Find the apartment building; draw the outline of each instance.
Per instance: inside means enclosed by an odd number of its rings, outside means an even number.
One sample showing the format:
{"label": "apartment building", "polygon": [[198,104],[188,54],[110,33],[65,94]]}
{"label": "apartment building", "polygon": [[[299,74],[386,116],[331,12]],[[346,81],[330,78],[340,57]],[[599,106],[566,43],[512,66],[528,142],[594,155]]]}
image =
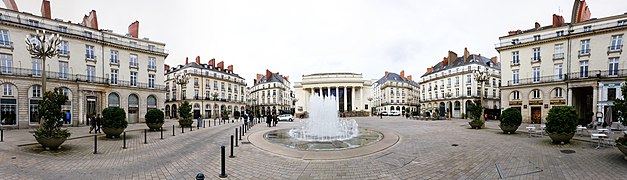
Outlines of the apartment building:
{"label": "apartment building", "polygon": [[[2,84],[2,96],[0,100],[0,119],[3,127],[14,128],[34,128],[39,126],[40,120],[38,116],[37,104],[42,98],[44,92],[59,88],[70,98],[62,107],[67,114],[63,120],[65,125],[70,126],[86,125],[86,116],[98,114],[106,107],[119,107],[125,109],[128,123],[144,122],[143,117],[148,110],[153,108],[162,109],[164,100],[163,71],[164,60],[168,54],[164,49],[165,44],[138,37],[139,22],[135,22],[130,25],[128,35],[117,34],[109,30],[99,29],[95,9],[85,16],[79,24],[51,17],[50,1],[44,0],[42,4],[41,16],[18,11],[14,2],[8,9],[0,8],[0,84]],[[62,39],[57,55],[51,58],[47,58],[45,64],[39,59],[32,58],[26,47],[25,38],[34,36],[38,30],[50,34],[58,34]],[[43,72],[47,76],[46,90],[41,89]],[[42,66],[47,67],[44,72]]]}
{"label": "apartment building", "polygon": [[271,114],[280,114],[293,113],[293,104],[294,99],[293,92],[291,89],[291,84],[289,80],[289,76],[284,76],[278,73],[274,73],[268,70],[266,70],[265,74],[257,74],[256,79],[254,79],[254,85],[250,89],[249,99],[251,100],[256,110],[262,115]]}
{"label": "apartment building", "polygon": [[419,99],[419,86],[417,82],[413,81],[411,75],[405,77],[404,70],[403,70],[398,74],[386,71],[383,77],[373,83],[373,88],[374,98],[372,99],[374,113],[388,112],[392,110],[400,111],[404,115],[407,109],[410,112],[417,111],[417,107]]}
{"label": "apartment building", "polygon": [[[532,29],[510,31],[508,35],[500,37],[496,48],[503,60],[502,90],[503,94],[502,103],[505,108],[517,108],[521,110],[524,122],[537,123],[544,123],[550,108],[554,106],[573,106],[577,110],[580,124],[587,124],[595,120],[600,120],[611,117],[613,121],[617,121],[616,111],[612,111],[613,99],[622,98],[620,89],[624,84],[627,74],[624,61],[627,57],[623,53],[623,37],[627,30],[627,14],[618,15],[600,18],[590,18],[591,14],[586,2],[582,0],[575,0],[570,24],[565,22],[562,16],[553,14],[552,25],[542,26],[537,22]],[[607,116],[610,112],[614,116]]]}
{"label": "apartment building", "polygon": [[[489,59],[478,54],[471,54],[465,47],[463,56],[459,57],[455,52],[449,51],[448,57],[444,57],[442,61],[427,69],[427,72],[421,78],[420,85],[420,101],[422,112],[427,115],[444,117],[463,118],[467,117],[468,113],[468,109],[475,101],[479,101],[482,95],[484,99],[483,106],[486,114],[492,117],[499,116],[501,107],[500,98],[500,86],[501,66],[496,57]],[[482,85],[475,78],[474,71],[482,71],[488,74],[486,81]]]}
{"label": "apartment building", "polygon": [[[196,56],[195,62],[189,62],[187,58],[185,65],[179,65],[175,67],[165,66],[165,88],[167,92],[165,94],[166,99],[165,104],[165,116],[169,118],[178,118],[178,109],[183,101],[188,101],[192,106],[192,113],[194,119],[201,117],[206,119],[211,118],[222,118],[222,112],[227,112],[230,118],[237,111],[243,113],[246,109],[246,86],[245,79],[234,73],[234,66],[230,65],[225,69],[223,60],[216,64],[214,59],[209,60],[207,64],[201,63],[200,57]],[[185,75],[188,76],[187,82],[180,81]]]}

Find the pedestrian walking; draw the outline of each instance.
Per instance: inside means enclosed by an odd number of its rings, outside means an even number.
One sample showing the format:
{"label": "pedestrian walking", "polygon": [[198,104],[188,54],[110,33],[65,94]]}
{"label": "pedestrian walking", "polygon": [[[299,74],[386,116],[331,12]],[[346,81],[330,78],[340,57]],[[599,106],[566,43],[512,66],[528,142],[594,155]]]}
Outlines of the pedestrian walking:
{"label": "pedestrian walking", "polygon": [[273,126],[276,126],[278,122],[278,117],[276,113],[273,113],[272,116]]}
{"label": "pedestrian walking", "polygon": [[95,123],[95,133],[101,133],[101,130],[102,120],[100,116],[100,114],[97,114],[95,118],[94,117]]}
{"label": "pedestrian walking", "polygon": [[87,122],[89,126],[90,124],[90,128],[89,132],[91,135],[91,133],[95,128],[96,127],[95,120],[91,118],[93,118],[93,116],[91,114],[89,115],[87,115]]}
{"label": "pedestrian walking", "polygon": [[267,114],[266,117],[266,122],[269,128],[270,127],[271,127],[272,120],[272,116],[269,114]]}

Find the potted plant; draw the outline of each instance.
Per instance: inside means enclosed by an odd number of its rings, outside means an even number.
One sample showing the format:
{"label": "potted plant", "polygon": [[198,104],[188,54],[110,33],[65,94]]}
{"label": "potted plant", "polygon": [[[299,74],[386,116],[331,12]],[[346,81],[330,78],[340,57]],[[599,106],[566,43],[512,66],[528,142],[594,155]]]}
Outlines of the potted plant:
{"label": "potted plant", "polygon": [[233,115],[235,119],[239,119],[240,117],[240,112],[238,111],[234,111]]}
{"label": "potted plant", "polygon": [[578,116],[576,111],[573,107],[569,106],[557,106],[551,108],[548,113],[546,127],[546,131],[550,138],[552,139],[553,143],[569,143],[570,139],[574,136],[578,122],[577,118]]}
{"label": "potted plant", "polygon": [[193,122],[191,118],[192,118],[192,114],[191,113],[192,107],[189,103],[188,101],[184,101],[181,105],[179,109],[178,108],[180,118],[179,121],[179,125],[182,127],[191,127],[191,126]]}
{"label": "potted plant", "polygon": [[484,120],[481,120],[482,112],[482,108],[481,103],[477,101],[469,107],[469,116],[470,116],[472,120],[469,123],[470,127],[474,129],[481,129],[485,122]]}
{"label": "potted plant", "polygon": [[42,145],[45,150],[46,147],[52,150],[56,150],[59,146],[65,142],[70,135],[67,129],[61,129],[62,125],[62,121],[58,120],[63,119],[64,115],[63,111],[61,109],[61,105],[67,101],[67,96],[63,95],[58,87],[53,90],[55,91],[49,91],[44,93],[43,100],[39,101],[38,106],[38,111],[42,121],[43,121],[40,127],[34,131],[34,136],[38,143]]}
{"label": "potted plant", "polygon": [[519,110],[514,108],[509,108],[505,110],[504,110],[502,114],[499,127],[500,127],[503,132],[508,134],[515,133],[515,132],[521,124],[522,122],[522,116]]}
{"label": "potted plant", "polygon": [[145,116],[146,123],[150,130],[157,130],[161,128],[164,123],[164,114],[161,110],[157,109],[152,109],[148,111]]}
{"label": "potted plant", "polygon": [[126,114],[124,110],[124,109],[117,107],[107,107],[109,108],[105,108],[102,112],[102,129],[108,138],[120,137],[120,135],[128,125],[128,123],[126,120]]}
{"label": "potted plant", "polygon": [[[624,127],[627,127],[627,101],[623,98],[627,96],[627,86],[623,85],[621,88],[622,95],[623,99],[615,99],[614,102],[615,108],[617,112],[619,119]],[[624,159],[627,160],[627,134],[624,135],[624,136],[617,139],[616,142],[616,146],[624,155]]]}

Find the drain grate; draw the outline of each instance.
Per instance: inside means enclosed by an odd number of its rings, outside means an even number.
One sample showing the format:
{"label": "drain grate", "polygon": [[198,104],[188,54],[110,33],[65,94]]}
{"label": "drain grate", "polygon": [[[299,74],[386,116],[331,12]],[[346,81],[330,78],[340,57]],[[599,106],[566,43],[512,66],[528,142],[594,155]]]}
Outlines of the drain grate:
{"label": "drain grate", "polygon": [[560,150],[561,153],[568,154],[572,154],[577,152],[573,150],[572,150]]}

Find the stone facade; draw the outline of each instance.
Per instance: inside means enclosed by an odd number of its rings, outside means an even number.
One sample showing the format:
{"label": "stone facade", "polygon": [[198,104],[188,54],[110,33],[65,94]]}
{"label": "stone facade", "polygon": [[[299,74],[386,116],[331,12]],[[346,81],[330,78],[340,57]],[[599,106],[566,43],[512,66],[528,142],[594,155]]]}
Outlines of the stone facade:
{"label": "stone facade", "polygon": [[416,111],[419,99],[419,87],[417,82],[413,81],[411,75],[405,77],[404,70],[402,70],[399,74],[388,72],[386,71],[384,76],[373,84],[373,90],[374,94],[373,103],[373,113],[389,112],[392,110],[400,111],[402,115],[407,111],[411,112]]}
{"label": "stone facade", "polygon": [[250,88],[249,99],[250,103],[255,106],[255,111],[262,115],[277,113],[275,114],[289,113],[293,113],[293,103],[294,97],[291,88],[291,84],[288,76],[284,76],[277,73],[273,73],[267,69],[265,74],[257,74],[257,77],[254,81],[254,85]]}
{"label": "stone facade", "polygon": [[372,80],[364,80],[362,74],[350,73],[320,73],[318,74],[303,75],[303,79],[302,82],[296,82],[294,86],[295,90],[295,95],[298,100],[295,107],[297,116],[308,111],[308,105],[310,96],[314,95],[331,96],[338,96],[338,112],[363,111],[370,111],[370,103],[367,99],[372,96]]}

